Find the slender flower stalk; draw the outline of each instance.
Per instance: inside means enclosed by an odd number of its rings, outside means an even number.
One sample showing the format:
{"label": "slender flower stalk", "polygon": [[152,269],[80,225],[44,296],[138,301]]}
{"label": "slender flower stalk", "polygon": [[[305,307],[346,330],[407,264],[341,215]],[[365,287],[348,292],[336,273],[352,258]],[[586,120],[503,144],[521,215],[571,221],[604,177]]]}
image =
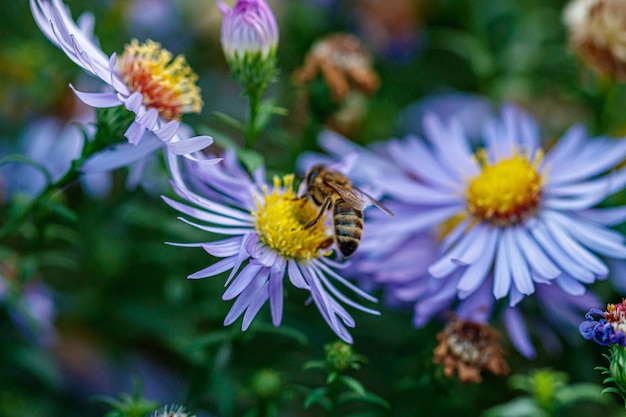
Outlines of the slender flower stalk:
{"label": "slender flower stalk", "polygon": [[239,0],[231,10],[223,1],[218,2],[218,6],[224,17],[221,29],[221,44],[233,78],[242,85],[249,102],[249,115],[246,128],[244,132],[247,147],[252,147],[256,141],[261,130],[258,121],[262,111],[262,98],[269,84],[275,80],[277,73],[277,50],[279,35],[278,27],[272,11],[264,0]]}
{"label": "slender flower stalk", "polygon": [[232,152],[227,151],[221,164],[207,167],[184,159],[181,165],[175,158],[170,161],[174,190],[186,203],[163,197],[170,206],[199,222],[181,219],[192,226],[225,237],[221,240],[175,245],[189,247],[197,247],[222,260],[188,276],[193,279],[215,276],[230,270],[223,299],[235,301],[223,324],[229,325],[243,315],[242,329],[246,330],[258,312],[268,300],[273,324],[279,326],[282,319],[285,277],[296,288],[307,291],[326,322],[342,340],[351,343],[352,338],[346,327],[355,327],[355,321],[341,303],[372,314],[380,314],[349,299],[336,288],[334,283],[338,283],[370,302],[377,301],[341,276],[337,271],[342,265],[330,257],[334,253],[332,232],[323,219],[311,227],[304,227],[317,217],[318,211],[307,199],[299,199],[293,188],[294,176],[275,177],[270,184],[265,183],[263,167],[259,168],[251,178],[243,169]]}

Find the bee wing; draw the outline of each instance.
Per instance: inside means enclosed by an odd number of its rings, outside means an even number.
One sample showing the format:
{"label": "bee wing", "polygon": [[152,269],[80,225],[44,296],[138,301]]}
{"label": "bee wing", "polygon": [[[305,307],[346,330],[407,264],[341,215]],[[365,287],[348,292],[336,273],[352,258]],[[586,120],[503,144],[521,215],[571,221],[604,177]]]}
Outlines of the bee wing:
{"label": "bee wing", "polygon": [[354,185],[349,188],[334,182],[325,182],[325,184],[331,188],[348,204],[353,208],[362,212],[367,207],[368,203],[374,205],[387,214],[391,216],[394,216],[393,212],[386,207],[381,203],[371,196]]}
{"label": "bee wing", "polygon": [[353,186],[354,189],[360,193],[372,204],[378,208],[385,213],[393,217],[395,217],[394,213],[380,202],[359,188],[355,186]]}

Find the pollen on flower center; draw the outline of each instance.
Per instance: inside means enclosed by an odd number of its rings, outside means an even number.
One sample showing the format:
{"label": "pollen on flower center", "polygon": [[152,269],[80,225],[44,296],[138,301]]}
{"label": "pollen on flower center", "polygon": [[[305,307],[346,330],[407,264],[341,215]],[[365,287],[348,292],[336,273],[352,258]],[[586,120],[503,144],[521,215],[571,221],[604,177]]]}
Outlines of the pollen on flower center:
{"label": "pollen on flower center", "polygon": [[261,240],[285,258],[300,260],[306,260],[318,257],[323,254],[322,250],[332,244],[332,238],[329,234],[323,218],[314,225],[305,229],[305,225],[317,217],[318,211],[307,199],[298,199],[293,190],[294,175],[285,175],[282,181],[283,188],[279,177],[274,178],[274,190],[269,194],[265,188],[263,197],[257,200],[257,211],[252,213],[256,220],[255,226]]}
{"label": "pollen on flower center", "polygon": [[541,151],[538,153],[534,161],[529,161],[526,156],[517,153],[512,157],[503,159],[492,165],[488,165],[486,156],[484,152],[479,152],[477,156],[482,164],[482,173],[471,180],[467,189],[466,195],[468,212],[478,219],[500,225],[509,225],[519,222],[534,213],[540,201],[542,189],[542,178],[537,169],[542,157]]}
{"label": "pollen on flower center", "polygon": [[184,113],[200,113],[202,106],[202,101],[200,95],[200,88],[195,84],[198,78],[181,54],[172,60],[172,55],[169,51],[162,49],[160,44],[149,40],[145,43],[139,43],[135,38],[126,48],[118,63],[118,67],[124,81],[133,92],[139,92],[143,97],[143,103],[146,107],[156,109],[161,117],[167,120],[178,120]]}
{"label": "pollen on flower center", "polygon": [[608,323],[610,323],[616,332],[620,330],[626,334],[626,299],[622,303],[618,304],[608,304],[604,316]]}

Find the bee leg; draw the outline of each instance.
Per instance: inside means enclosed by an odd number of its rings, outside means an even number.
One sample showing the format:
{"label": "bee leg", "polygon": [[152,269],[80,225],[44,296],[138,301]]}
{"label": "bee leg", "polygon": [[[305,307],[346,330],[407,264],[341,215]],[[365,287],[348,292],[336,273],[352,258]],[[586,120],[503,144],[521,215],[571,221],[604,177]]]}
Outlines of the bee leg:
{"label": "bee leg", "polygon": [[307,229],[317,224],[323,215],[329,208],[332,201],[331,197],[327,197],[323,203],[319,212],[316,218],[303,227],[305,228],[303,229]]}
{"label": "bee leg", "polygon": [[331,237],[329,237],[329,238],[325,240],[318,246],[318,250],[324,250],[328,248],[334,243],[334,239]]}

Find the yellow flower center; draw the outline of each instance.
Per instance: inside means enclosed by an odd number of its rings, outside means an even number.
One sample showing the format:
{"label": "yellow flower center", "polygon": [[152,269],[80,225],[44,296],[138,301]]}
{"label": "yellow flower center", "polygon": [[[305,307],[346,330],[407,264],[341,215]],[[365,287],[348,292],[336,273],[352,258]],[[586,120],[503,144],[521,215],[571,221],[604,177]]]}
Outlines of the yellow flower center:
{"label": "yellow flower center", "polygon": [[202,101],[200,95],[200,88],[195,84],[198,78],[181,54],[173,60],[170,52],[161,48],[160,44],[150,40],[141,44],[135,38],[126,48],[118,63],[119,69],[124,81],[132,91],[141,93],[143,97],[143,103],[146,107],[156,109],[161,117],[167,120],[178,120],[185,113],[200,113],[202,106]]}
{"label": "yellow flower center", "polygon": [[496,225],[503,226],[518,223],[534,213],[540,201],[542,189],[542,177],[537,170],[543,155],[540,151],[532,162],[527,157],[518,153],[509,158],[503,159],[492,165],[488,164],[485,152],[481,150],[477,155],[482,167],[482,172],[470,181],[466,195],[468,212],[479,220],[490,222]]}
{"label": "yellow flower center", "polygon": [[326,248],[332,244],[332,236],[329,236],[325,223],[325,215],[314,225],[305,229],[306,225],[317,217],[319,210],[310,203],[308,199],[299,199],[293,191],[294,174],[283,176],[282,187],[280,178],[274,177],[274,190],[269,195],[265,187],[262,199],[257,199],[257,211],[252,213],[256,220],[255,227],[262,241],[283,257],[301,261],[321,256]]}

